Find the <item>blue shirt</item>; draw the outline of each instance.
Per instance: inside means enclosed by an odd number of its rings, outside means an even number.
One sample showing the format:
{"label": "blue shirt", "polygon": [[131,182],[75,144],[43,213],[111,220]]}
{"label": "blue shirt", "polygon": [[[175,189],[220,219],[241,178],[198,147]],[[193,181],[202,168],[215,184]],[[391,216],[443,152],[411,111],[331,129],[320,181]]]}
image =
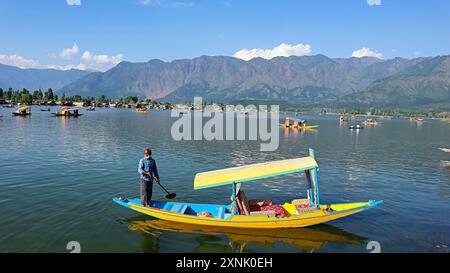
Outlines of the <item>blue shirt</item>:
{"label": "blue shirt", "polygon": [[159,175],[157,169],[155,160],[153,158],[149,158],[149,159],[144,158],[139,161],[138,171],[140,175],[140,178],[145,181],[149,181],[153,182],[153,180],[152,176],[148,176],[143,174],[143,172],[149,172],[153,174],[157,179],[159,179]]}

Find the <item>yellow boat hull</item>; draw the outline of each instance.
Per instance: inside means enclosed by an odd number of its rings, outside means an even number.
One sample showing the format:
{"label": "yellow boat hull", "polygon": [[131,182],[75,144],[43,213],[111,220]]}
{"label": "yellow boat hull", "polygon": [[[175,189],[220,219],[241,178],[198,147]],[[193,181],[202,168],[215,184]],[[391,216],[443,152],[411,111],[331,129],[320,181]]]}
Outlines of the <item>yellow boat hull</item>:
{"label": "yellow boat hull", "polygon": [[290,128],[302,130],[313,130],[318,128],[319,126],[320,125],[304,126],[297,126],[291,125],[287,126],[283,124],[279,125],[286,128]]}
{"label": "yellow boat hull", "polygon": [[364,125],[379,125],[382,123],[380,122],[363,122]]}
{"label": "yellow boat hull", "polygon": [[[113,200],[118,203],[135,211],[163,220],[188,224],[207,226],[238,228],[265,229],[307,227],[327,222],[357,213],[376,206],[383,201],[373,201],[354,203],[326,205],[321,205],[319,209],[315,211],[298,215],[292,215],[288,217],[282,218],[263,216],[256,216],[234,215],[227,219],[200,217],[193,215],[182,214],[151,207],[146,207],[130,202],[124,202],[120,199],[114,198]],[[324,209],[331,206],[332,212],[328,212]]]}

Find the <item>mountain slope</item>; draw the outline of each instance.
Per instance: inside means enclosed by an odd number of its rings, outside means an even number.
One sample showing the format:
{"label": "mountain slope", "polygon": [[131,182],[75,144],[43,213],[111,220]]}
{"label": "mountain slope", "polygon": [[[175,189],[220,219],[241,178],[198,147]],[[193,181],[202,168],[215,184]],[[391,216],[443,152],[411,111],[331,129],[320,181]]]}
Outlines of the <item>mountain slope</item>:
{"label": "mountain slope", "polygon": [[98,92],[94,95],[100,95],[100,92],[111,97],[116,97],[128,94],[140,94],[147,97],[156,98],[162,98],[179,89],[184,90],[183,86],[198,85],[207,86],[213,94],[217,91],[232,90],[246,94],[251,93],[255,95],[253,91],[274,89],[289,93],[296,90],[312,87],[327,90],[332,93],[339,95],[353,92],[367,86],[370,82],[370,75],[365,78],[361,78],[365,69],[382,61],[378,59],[370,58],[332,59],[322,55],[293,57],[280,57],[269,60],[258,58],[247,61],[225,56],[204,56],[190,60],[178,60],[171,62],[165,62],[158,60],[152,60],[146,63],[134,63],[124,62],[104,73],[98,73],[94,76],[87,77],[71,84],[61,90],[67,94],[84,93]]}
{"label": "mountain slope", "polygon": [[19,89],[26,88],[30,90],[51,88],[58,89],[73,82],[90,73],[91,72],[76,70],[70,70],[66,71],[47,69],[21,69],[16,67],[0,64],[0,87],[4,89],[12,88],[15,89]]}
{"label": "mountain slope", "polygon": [[[328,104],[336,102],[346,105],[369,103],[388,99],[384,94],[389,92],[410,94],[411,99],[405,101],[404,105],[425,103],[426,99],[415,101],[412,97],[427,93],[428,102],[434,102],[437,97],[445,99],[447,76],[450,68],[444,65],[440,74],[425,71],[434,58],[418,58],[410,60],[401,58],[382,60],[375,58],[330,58],[323,55],[279,57],[268,60],[260,58],[245,61],[231,57],[219,56],[202,56],[197,58],[164,62],[160,60],[151,60],[145,63],[137,63],[123,62],[106,72],[89,74],[59,90],[67,95],[98,96],[103,94],[108,97],[115,98],[130,95],[160,99],[175,102],[192,101],[194,96],[201,96],[206,100],[226,102],[238,100],[256,100],[287,101],[303,104]],[[412,73],[418,73],[421,63],[424,67],[421,76]],[[396,99],[393,104],[404,102]]]}
{"label": "mountain slope", "polygon": [[360,105],[382,107],[411,107],[441,103],[450,102],[450,56],[438,56],[440,57],[422,59],[420,62],[392,76],[375,81],[363,92],[353,95],[346,96],[340,100],[343,102],[352,102]]}

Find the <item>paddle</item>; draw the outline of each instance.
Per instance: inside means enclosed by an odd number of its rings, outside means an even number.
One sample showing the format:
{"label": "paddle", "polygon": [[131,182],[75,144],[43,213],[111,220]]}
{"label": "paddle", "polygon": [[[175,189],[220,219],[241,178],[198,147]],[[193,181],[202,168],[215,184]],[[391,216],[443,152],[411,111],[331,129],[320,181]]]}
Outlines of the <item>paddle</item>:
{"label": "paddle", "polygon": [[152,175],[153,179],[157,181],[157,184],[168,194],[165,197],[168,199],[174,199],[176,197],[176,193],[171,193],[164,188],[160,183],[159,179],[156,178],[153,174],[152,172]]}

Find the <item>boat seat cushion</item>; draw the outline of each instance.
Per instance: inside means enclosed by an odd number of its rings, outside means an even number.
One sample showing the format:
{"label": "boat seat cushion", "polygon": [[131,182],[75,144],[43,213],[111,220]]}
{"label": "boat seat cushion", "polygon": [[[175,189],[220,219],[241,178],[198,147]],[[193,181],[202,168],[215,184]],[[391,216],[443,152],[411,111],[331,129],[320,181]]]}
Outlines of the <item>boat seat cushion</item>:
{"label": "boat seat cushion", "polygon": [[261,208],[262,211],[274,211],[276,215],[276,217],[281,218],[283,218],[287,216],[287,213],[284,208],[280,205],[272,205],[270,206],[266,206]]}

